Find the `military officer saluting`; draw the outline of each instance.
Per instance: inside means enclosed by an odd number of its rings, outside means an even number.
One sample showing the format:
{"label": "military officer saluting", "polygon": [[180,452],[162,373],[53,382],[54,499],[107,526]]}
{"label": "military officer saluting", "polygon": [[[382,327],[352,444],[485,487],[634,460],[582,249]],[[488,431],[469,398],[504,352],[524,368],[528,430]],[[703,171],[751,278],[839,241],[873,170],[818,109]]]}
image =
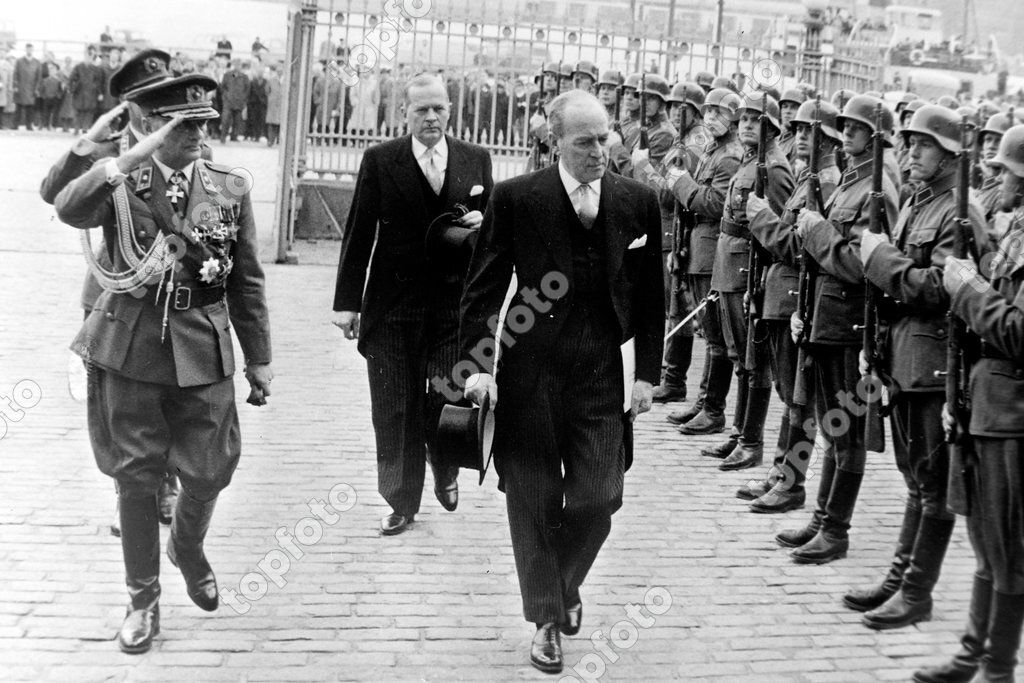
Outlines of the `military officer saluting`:
{"label": "military officer saluting", "polygon": [[218,117],[207,95],[217,83],[203,75],[185,75],[136,90],[131,96],[145,111],[145,139],[114,157],[104,158],[62,190],[55,203],[60,220],[80,229],[102,226],[111,270],[90,259],[90,266],[104,290],[71,347],[91,364],[88,404],[90,434],[99,470],[117,480],[126,581],[130,602],[117,642],[125,653],[145,652],[159,631],[160,545],[156,494],[168,464],[178,473],[182,491],[174,514],[167,554],[184,576],[189,597],[205,611],[219,606],[216,580],[202,548],[219,492],[229,483],[240,456],[240,437],[232,377],[235,369],[230,328],[235,328],[246,360],[245,374],[252,388],[250,403],[264,404],[272,379],[268,317],[251,204],[245,180],[227,168],[201,159],[206,120]]}
{"label": "military officer saluting", "polygon": [[[1011,213],[1012,220],[994,255],[986,258],[988,282],[980,275],[974,261],[946,257],[942,283],[950,298],[952,312],[982,339],[980,359],[971,368],[969,388],[972,403],[969,428],[974,453],[968,453],[963,483],[967,486],[969,536],[977,561],[966,629],[961,639],[961,650],[947,664],[915,672],[913,680],[919,683],[939,683],[1013,681],[1024,615],[1024,528],[1020,523],[1024,502],[1024,345],[1024,250],[1024,126],[1015,126],[1004,132],[997,155],[988,163],[1002,170],[1002,209]],[[951,427],[948,415],[943,420]]]}

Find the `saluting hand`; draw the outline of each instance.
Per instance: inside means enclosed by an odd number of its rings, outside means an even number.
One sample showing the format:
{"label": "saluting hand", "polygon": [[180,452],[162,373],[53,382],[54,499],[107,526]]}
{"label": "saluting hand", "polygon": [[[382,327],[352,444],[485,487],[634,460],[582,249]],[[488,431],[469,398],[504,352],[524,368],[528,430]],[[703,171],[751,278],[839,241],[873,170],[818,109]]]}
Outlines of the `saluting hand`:
{"label": "saluting hand", "polygon": [[142,140],[138,142],[117,159],[117,164],[122,173],[128,173],[150,156],[163,145],[168,136],[185,118],[176,114],[173,118]]}
{"label": "saluting hand", "polygon": [[947,256],[945,262],[943,274],[943,285],[951,297],[955,295],[961,286],[970,280],[974,280],[978,275],[978,270],[976,265],[972,259],[959,259],[952,256]]}
{"label": "saluting hand", "polygon": [[105,140],[114,132],[113,125],[121,114],[124,112],[128,105],[125,100],[99,117],[85,134],[85,138],[93,142],[100,142]]}

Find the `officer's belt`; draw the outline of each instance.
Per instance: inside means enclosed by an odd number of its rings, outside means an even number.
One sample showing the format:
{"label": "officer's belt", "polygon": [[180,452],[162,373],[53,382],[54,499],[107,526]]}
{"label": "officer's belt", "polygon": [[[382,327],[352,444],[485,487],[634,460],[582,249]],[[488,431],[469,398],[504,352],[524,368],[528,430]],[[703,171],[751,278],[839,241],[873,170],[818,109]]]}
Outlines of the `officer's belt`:
{"label": "officer's belt", "polygon": [[[178,311],[184,311],[194,308],[207,306],[221,301],[226,295],[225,286],[202,287],[176,286],[169,294],[169,308]],[[162,306],[164,293],[155,300]]]}
{"label": "officer's belt", "polygon": [[734,237],[750,240],[752,237],[747,224],[740,224],[724,218],[722,218],[720,225],[721,233]]}

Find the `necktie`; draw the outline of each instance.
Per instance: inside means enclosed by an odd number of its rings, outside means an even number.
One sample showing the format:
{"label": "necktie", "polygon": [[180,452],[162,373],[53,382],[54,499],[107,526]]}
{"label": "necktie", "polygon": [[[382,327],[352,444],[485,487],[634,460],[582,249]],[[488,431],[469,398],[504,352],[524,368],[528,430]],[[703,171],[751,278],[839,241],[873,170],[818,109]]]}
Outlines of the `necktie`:
{"label": "necktie", "polygon": [[436,195],[440,194],[443,184],[443,177],[441,172],[435,162],[435,158],[437,153],[434,148],[430,148],[422,155],[425,158],[424,171],[428,181]]}
{"label": "necktie", "polygon": [[186,208],[188,192],[187,181],[183,172],[179,171],[174,171],[169,178],[169,187],[165,195],[170,199],[172,205],[179,216],[183,216]]}
{"label": "necktie", "polygon": [[595,197],[589,185],[581,184],[576,192],[577,200],[575,203],[577,214],[584,227],[589,230],[593,225],[597,215],[598,209],[596,205]]}

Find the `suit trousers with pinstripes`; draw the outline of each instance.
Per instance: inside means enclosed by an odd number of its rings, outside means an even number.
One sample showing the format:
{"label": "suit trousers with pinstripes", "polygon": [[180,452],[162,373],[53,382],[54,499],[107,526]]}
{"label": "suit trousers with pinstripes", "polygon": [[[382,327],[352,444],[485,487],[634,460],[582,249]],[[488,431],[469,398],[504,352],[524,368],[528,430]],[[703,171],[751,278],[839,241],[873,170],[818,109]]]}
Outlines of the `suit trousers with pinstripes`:
{"label": "suit trousers with pinstripes", "polygon": [[[578,591],[611,528],[611,516],[622,504],[624,465],[622,407],[624,394],[618,325],[609,304],[592,306],[576,301],[555,347],[542,363],[531,399],[505,414],[515,414],[515,423],[502,430],[515,445],[504,450],[509,456],[500,464],[505,490],[511,537],[526,620],[538,624],[562,621],[565,609],[579,601]],[[499,402],[496,411],[502,411],[499,374]]]}
{"label": "suit trousers with pinstripes", "polygon": [[447,400],[430,382],[431,378],[449,379],[458,358],[458,315],[459,293],[457,286],[435,291],[424,297],[429,303],[400,302],[377,324],[365,341],[373,423],[376,437],[379,492],[396,513],[408,516],[419,511],[429,447],[433,445],[441,411]]}

